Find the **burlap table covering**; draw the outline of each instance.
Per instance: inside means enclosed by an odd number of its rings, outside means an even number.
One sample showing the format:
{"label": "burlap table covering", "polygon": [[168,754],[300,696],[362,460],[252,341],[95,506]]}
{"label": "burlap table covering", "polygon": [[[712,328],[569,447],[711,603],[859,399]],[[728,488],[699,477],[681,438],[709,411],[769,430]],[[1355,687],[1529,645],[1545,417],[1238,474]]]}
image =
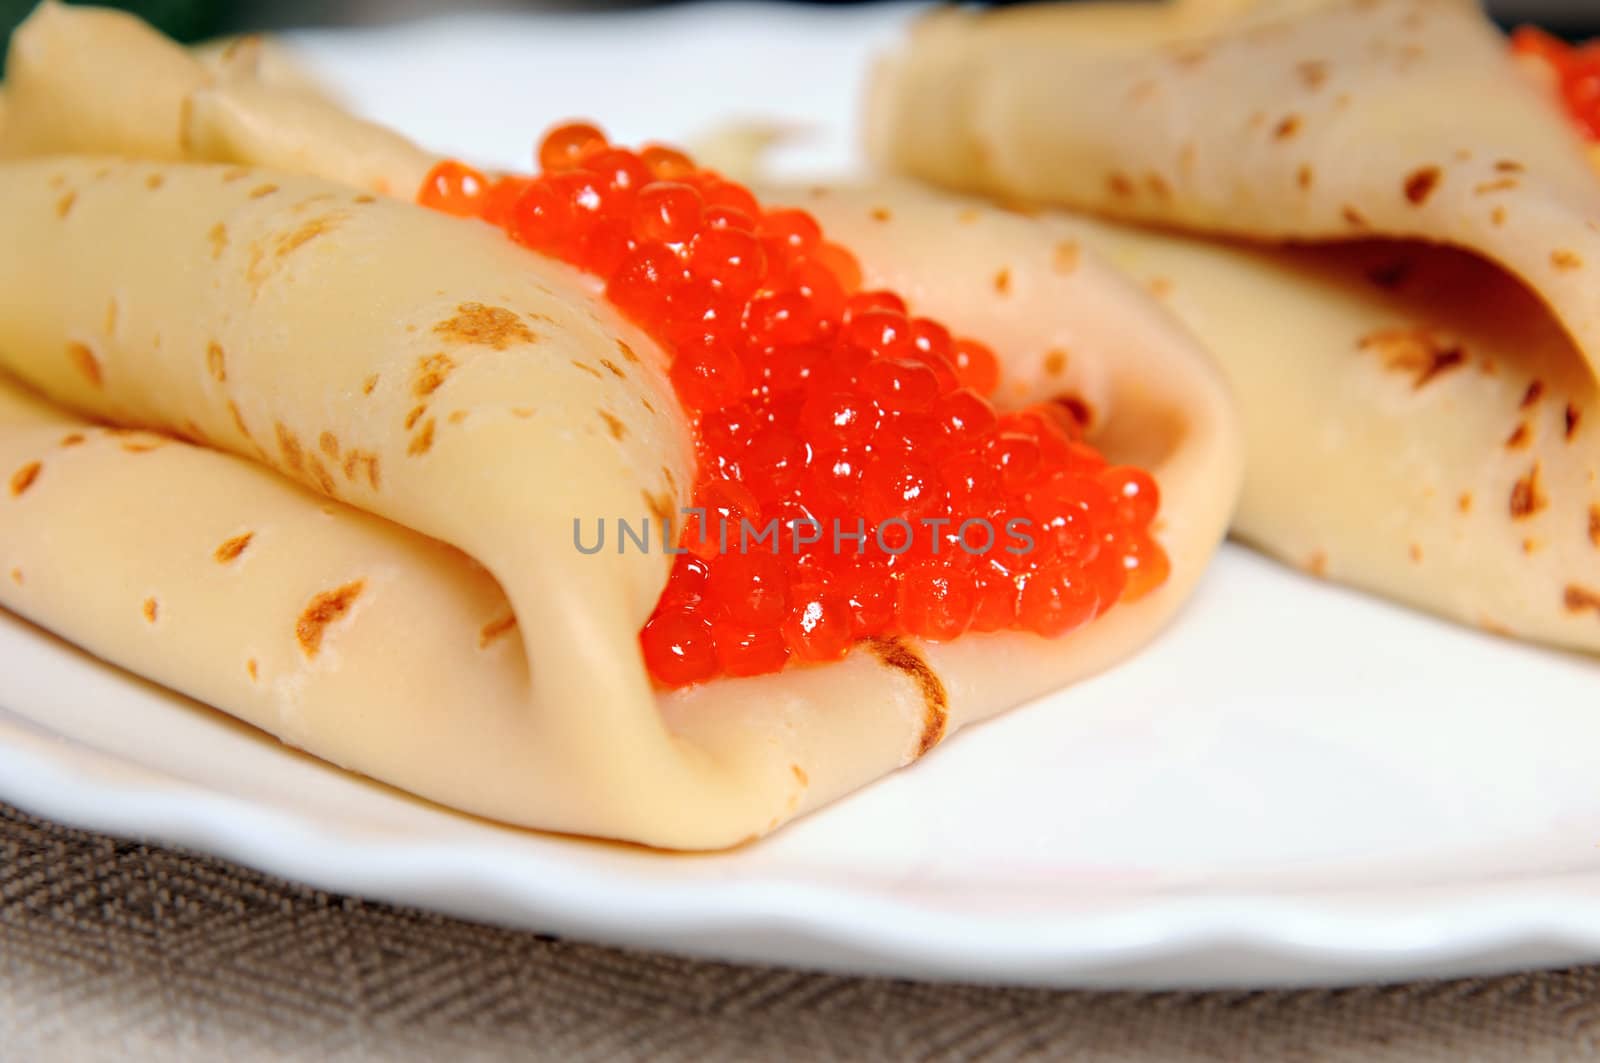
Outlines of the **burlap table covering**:
{"label": "burlap table covering", "polygon": [[319,892],[220,861],[59,826],[0,804],[0,1060],[443,1060],[491,1058],[749,1060],[778,1058],[943,1059],[1053,1057],[1117,1060],[1550,1060],[1600,1055],[1600,968],[1393,987],[1249,993],[1087,993],[922,984],[710,963],[582,945]]}

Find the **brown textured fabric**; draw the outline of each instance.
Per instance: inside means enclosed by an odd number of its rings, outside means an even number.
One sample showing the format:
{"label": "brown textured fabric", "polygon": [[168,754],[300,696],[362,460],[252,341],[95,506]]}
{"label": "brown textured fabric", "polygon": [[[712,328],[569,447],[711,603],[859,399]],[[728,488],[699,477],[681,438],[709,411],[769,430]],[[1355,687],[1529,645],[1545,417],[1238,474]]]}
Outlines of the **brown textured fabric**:
{"label": "brown textured fabric", "polygon": [[582,945],[326,894],[218,861],[57,826],[0,804],[0,1060],[496,1059],[865,1059],[1074,1058],[1116,1060],[1554,1060],[1594,1058],[1600,1048],[1600,968],[1400,987],[1253,993],[1078,993],[919,984],[715,964]]}

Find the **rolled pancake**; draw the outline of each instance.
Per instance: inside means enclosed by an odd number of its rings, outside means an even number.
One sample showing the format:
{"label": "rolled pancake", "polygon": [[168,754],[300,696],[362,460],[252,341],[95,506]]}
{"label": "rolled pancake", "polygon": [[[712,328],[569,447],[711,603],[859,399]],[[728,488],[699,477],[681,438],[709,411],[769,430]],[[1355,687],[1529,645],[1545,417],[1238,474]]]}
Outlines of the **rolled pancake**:
{"label": "rolled pancake", "polygon": [[[322,757],[446,804],[517,824],[681,848],[720,847],[750,838],[920,756],[955,728],[1104,668],[1149,640],[1189,594],[1227,521],[1240,468],[1236,429],[1220,380],[1196,344],[1132,286],[1088,256],[1063,273],[1051,232],[995,210],[951,233],[963,205],[911,195],[893,200],[897,237],[874,236],[866,211],[840,210],[829,231],[861,248],[870,284],[895,284],[964,333],[988,337],[1003,353],[1073,343],[1108,452],[1147,461],[1160,482],[1172,577],[1157,591],[1057,641],[1020,633],[966,636],[942,645],[873,642],[839,663],[661,693],[650,688],[636,638],[668,575],[661,552],[583,555],[574,548],[574,517],[637,518],[688,503],[689,437],[654,344],[614,316],[589,279],[512,244],[490,228],[313,178],[213,165],[60,157],[0,165],[0,226],[15,237],[0,261],[0,364],[80,420],[11,397],[0,439],[7,488],[0,508],[1,603],[108,659],[230,712]],[[197,444],[85,430],[83,417],[195,439]],[[986,282],[1002,267],[1015,279],[1004,295]]]}
{"label": "rolled pancake", "polygon": [[1600,188],[1583,145],[1548,86],[1511,58],[1505,40],[1469,0],[1311,0],[1216,3],[1182,0],[1136,8],[1102,5],[943,14],[924,20],[906,48],[883,64],[871,101],[873,153],[888,169],[1014,202],[1062,205],[1109,217],[1260,241],[1359,242],[1348,248],[1276,252],[1073,220],[1086,247],[1104,252],[1159,292],[1222,361],[1240,398],[1247,435],[1247,482],[1234,530],[1272,553],[1312,570],[1490,630],[1593,651],[1600,648],[1600,521],[1595,366],[1600,353]]}

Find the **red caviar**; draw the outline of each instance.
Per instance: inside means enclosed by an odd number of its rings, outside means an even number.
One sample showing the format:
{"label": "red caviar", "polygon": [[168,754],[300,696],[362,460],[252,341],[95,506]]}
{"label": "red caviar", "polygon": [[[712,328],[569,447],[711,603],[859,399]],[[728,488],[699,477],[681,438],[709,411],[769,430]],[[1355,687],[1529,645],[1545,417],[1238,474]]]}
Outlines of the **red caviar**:
{"label": "red caviar", "polygon": [[1535,27],[1522,26],[1513,31],[1511,42],[1515,54],[1535,56],[1547,63],[1556,76],[1558,88],[1569,114],[1583,136],[1590,141],[1600,141],[1600,41],[1592,41],[1576,46]]}
{"label": "red caviar", "polygon": [[550,131],[538,149],[539,176],[489,176],[456,162],[439,163],[424,182],[418,201],[449,214],[484,218],[524,245],[599,276],[612,303],[658,340],[671,359],[670,377],[694,428],[699,460],[691,513],[681,526],[680,553],[655,611],[640,633],[644,658],[656,683],[675,688],[722,675],[754,675],[781,670],[788,661],[835,661],[860,639],[891,634],[950,640],[968,630],[1022,629],[1053,637],[1078,628],[1118,602],[1138,599],[1165,581],[1169,562],[1150,532],[1160,503],[1156,482],[1142,469],[1111,465],[1088,444],[1069,405],[1049,402],[1002,413],[988,400],[1000,377],[994,351],[910,310],[895,292],[862,290],[858,262],[801,210],[763,208],[749,191],[662,145],[634,153],[614,146],[592,125],[573,123]]}

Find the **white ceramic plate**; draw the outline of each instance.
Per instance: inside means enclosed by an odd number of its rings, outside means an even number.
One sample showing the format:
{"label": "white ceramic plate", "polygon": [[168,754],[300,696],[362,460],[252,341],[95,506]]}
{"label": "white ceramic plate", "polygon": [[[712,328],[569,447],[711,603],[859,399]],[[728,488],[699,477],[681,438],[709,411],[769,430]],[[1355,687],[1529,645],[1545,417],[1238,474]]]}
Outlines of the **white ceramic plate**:
{"label": "white ceramic plate", "polygon": [[[305,758],[209,710],[116,671],[0,611],[0,798],[72,823],[191,846],[326,888],[599,941],[728,958],[900,975],[1061,985],[1202,986],[1343,982],[1476,972],[1600,959],[1600,674],[1594,661],[1504,642],[1316,583],[1229,546],[1183,618],[1138,659],[1112,673],[958,735],[917,766],[741,851],[688,858],[509,830],[440,810]],[[598,116],[621,138],[690,137],[724,115],[755,114],[811,124],[819,134],[793,167],[848,165],[852,113],[868,54],[896,32],[907,10],[833,11],[747,7],[680,7],[640,14],[467,22],[301,40],[314,65],[364,109],[446,149],[511,164],[549,121],[574,112]]]}

